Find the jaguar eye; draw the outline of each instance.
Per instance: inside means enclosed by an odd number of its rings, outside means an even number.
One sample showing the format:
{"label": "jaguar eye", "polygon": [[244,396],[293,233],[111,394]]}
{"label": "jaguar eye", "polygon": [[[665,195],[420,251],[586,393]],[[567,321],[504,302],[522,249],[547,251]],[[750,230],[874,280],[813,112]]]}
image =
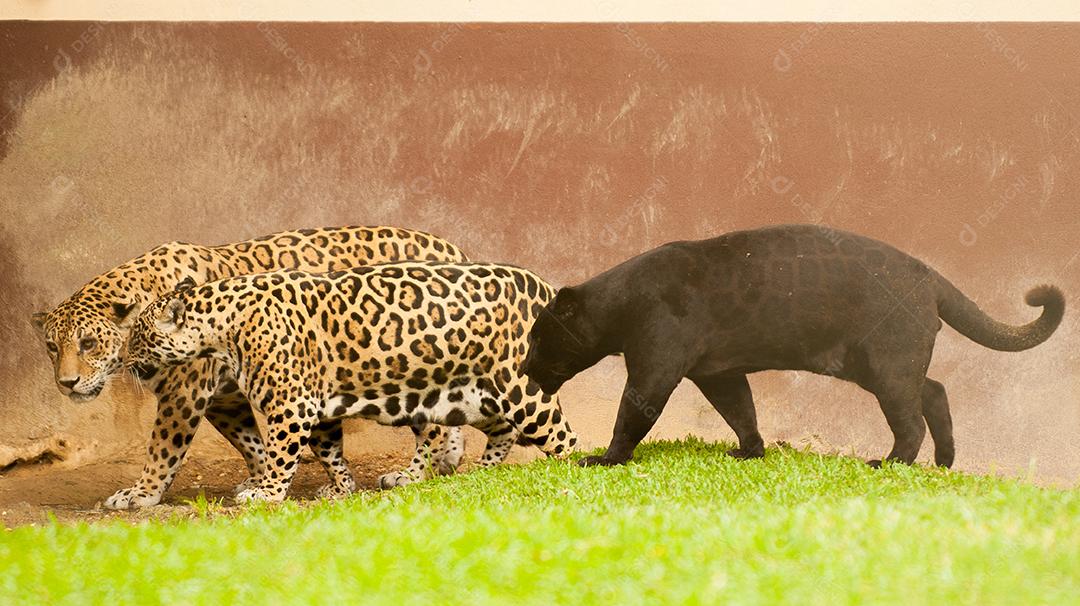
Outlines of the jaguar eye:
{"label": "jaguar eye", "polygon": [[97,344],[97,340],[92,337],[85,337],[79,340],[79,346],[80,352],[86,352],[92,350]]}
{"label": "jaguar eye", "polygon": [[46,347],[49,353],[56,354],[58,351],[58,347],[55,343],[50,341],[46,343]]}

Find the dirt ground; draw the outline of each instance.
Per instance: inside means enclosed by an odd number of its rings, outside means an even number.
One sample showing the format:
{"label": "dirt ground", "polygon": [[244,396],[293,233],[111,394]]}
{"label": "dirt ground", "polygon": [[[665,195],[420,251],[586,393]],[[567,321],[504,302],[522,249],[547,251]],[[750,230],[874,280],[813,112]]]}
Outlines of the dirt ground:
{"label": "dirt ground", "polygon": [[[102,502],[116,490],[132,485],[139,475],[142,463],[138,457],[116,461],[95,463],[72,468],[48,464],[20,466],[0,474],[0,522],[7,528],[24,525],[48,523],[50,513],[58,520],[65,523],[92,522],[117,519],[135,522],[143,520],[195,515],[194,509],[186,503],[202,493],[209,499],[224,499],[224,505],[232,506],[232,488],[248,476],[240,457],[226,458],[203,456],[186,460],[173,485],[158,506],[134,511],[109,511],[102,508]],[[407,452],[400,455],[382,454],[350,460],[354,476],[360,490],[378,490],[378,476],[407,465]],[[289,498],[299,500],[311,499],[318,488],[327,482],[327,477],[316,460],[305,458],[290,488]]]}
{"label": "dirt ground", "polygon": [[[145,447],[141,439],[149,430],[148,426],[135,428],[126,437],[102,431],[103,435],[117,440],[110,444],[81,444],[70,436],[56,436],[41,443],[41,447],[23,451],[23,457],[0,459],[0,463],[15,460],[0,472],[0,524],[7,528],[31,524],[49,523],[50,514],[63,523],[96,522],[115,520],[138,522],[143,520],[194,517],[198,513],[187,503],[202,493],[209,499],[222,499],[224,508],[233,508],[233,488],[248,476],[242,458],[214,431],[199,431],[174,481],[159,505],[135,511],[108,511],[101,504],[117,490],[132,486],[140,474],[145,456]],[[404,468],[413,452],[413,437],[407,429],[387,427],[357,420],[346,420],[345,453],[360,491],[379,491],[378,478],[383,474]],[[302,502],[312,499],[317,490],[328,481],[326,474],[310,453],[304,453],[288,494],[290,499]],[[479,431],[465,427],[465,454],[458,473],[469,472],[482,453],[485,441]],[[514,447],[507,458],[507,463],[524,463],[542,455],[535,448]],[[385,445],[374,449],[372,444]]]}

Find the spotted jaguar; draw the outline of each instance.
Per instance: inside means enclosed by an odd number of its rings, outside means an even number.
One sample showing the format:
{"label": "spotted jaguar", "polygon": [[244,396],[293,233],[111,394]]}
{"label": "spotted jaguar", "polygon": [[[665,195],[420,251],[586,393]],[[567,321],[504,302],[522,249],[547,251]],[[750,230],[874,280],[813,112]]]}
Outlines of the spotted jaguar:
{"label": "spotted jaguar", "polygon": [[[78,403],[95,399],[109,381],[122,375],[124,346],[130,325],[145,305],[185,284],[199,284],[224,278],[287,269],[329,272],[355,266],[411,259],[466,261],[466,256],[454,245],[430,234],[401,228],[356,226],[280,232],[241,242],[215,246],[203,246],[179,242],[165,244],[96,277],[50,312],[33,315],[43,334],[60,391]],[[250,406],[227,367],[216,360],[199,359],[165,369],[147,383],[157,398],[158,409],[141,476],[133,487],[120,490],[104,502],[111,510],[157,505],[173,480],[199,424],[204,417],[242,454],[251,476],[236,488],[244,491],[264,469],[265,447]],[[330,420],[312,427],[312,436],[319,446],[315,452],[334,481],[320,492],[325,496],[336,496],[353,485],[341,448],[341,422]],[[436,450],[434,470],[445,473],[455,470],[464,450],[459,428],[444,432],[437,424],[415,430],[419,450]]]}
{"label": "spotted jaguar", "polygon": [[[149,305],[138,318],[129,336],[128,365],[137,376],[150,380],[174,366],[205,358],[221,364],[235,378],[240,390],[267,421],[267,461],[258,482],[236,495],[238,501],[283,501],[304,444],[321,446],[313,431],[322,424],[356,416],[386,424],[422,427],[431,422],[453,426],[470,425],[487,434],[488,442],[479,464],[484,467],[501,463],[519,435],[551,457],[569,456],[577,440],[555,397],[547,395],[521,373],[528,329],[555,291],[530,271],[505,265],[426,262],[400,262],[319,274],[291,271],[229,278],[178,291]],[[409,483],[416,473],[412,468],[394,478],[396,484]],[[422,467],[428,452],[418,452],[411,466]]]}

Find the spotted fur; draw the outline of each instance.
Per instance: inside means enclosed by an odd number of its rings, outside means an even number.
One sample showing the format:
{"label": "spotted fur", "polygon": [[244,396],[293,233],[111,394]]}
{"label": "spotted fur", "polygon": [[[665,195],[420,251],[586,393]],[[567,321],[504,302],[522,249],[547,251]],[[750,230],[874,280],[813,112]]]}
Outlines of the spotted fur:
{"label": "spotted fur", "polygon": [[[199,284],[228,277],[288,269],[322,272],[369,264],[410,259],[466,261],[460,249],[440,238],[422,232],[388,227],[344,227],[281,232],[250,240],[218,246],[203,246],[177,242],[164,244],[93,279],[49,313],[34,314],[46,340],[59,390],[76,401],[91,401],[123,367],[123,351],[130,322],[145,305],[185,284]],[[254,478],[262,472],[265,450],[251,408],[228,369],[215,360],[195,360],[169,368],[147,383],[158,399],[158,413],[148,448],[148,460],[135,486],[117,492],[104,503],[108,508],[124,508],[157,504],[173,479],[201,420],[205,417],[241,454]],[[333,480],[325,494],[330,496],[353,483],[341,454],[341,427],[337,421],[313,428],[312,434],[318,441],[316,452]],[[435,448],[439,471],[453,471],[464,451],[460,431],[452,430],[444,441],[443,430],[434,424],[417,435],[425,451]],[[237,490],[251,485],[248,479]]]}
{"label": "spotted fur", "polygon": [[[130,333],[128,363],[139,376],[150,379],[168,367],[202,357],[222,362],[256,409],[267,417],[267,465],[257,484],[238,494],[238,500],[284,500],[302,446],[317,439],[311,432],[322,423],[358,416],[384,424],[422,427],[429,423],[475,426],[489,436],[481,467],[502,462],[518,434],[550,456],[567,456],[577,441],[554,396],[545,395],[519,371],[526,354],[526,335],[536,315],[553,296],[553,289],[529,271],[504,265],[403,262],[318,274],[293,271],[241,277],[213,282],[162,298],[146,308]],[[403,484],[422,473],[426,453],[419,452],[409,472],[389,481]]]}

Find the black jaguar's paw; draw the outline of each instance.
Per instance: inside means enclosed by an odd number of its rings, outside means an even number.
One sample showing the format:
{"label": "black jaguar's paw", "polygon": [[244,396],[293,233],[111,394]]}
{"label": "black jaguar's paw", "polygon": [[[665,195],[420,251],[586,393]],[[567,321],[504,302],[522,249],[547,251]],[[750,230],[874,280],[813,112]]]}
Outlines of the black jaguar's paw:
{"label": "black jaguar's paw", "polygon": [[749,459],[762,458],[764,457],[764,449],[747,449],[735,448],[727,451],[727,455],[740,460],[745,460]]}
{"label": "black jaguar's paw", "polygon": [[600,466],[614,466],[623,464],[627,461],[618,461],[606,458],[605,456],[588,456],[578,460],[578,465],[583,467]]}
{"label": "black jaguar's paw", "polygon": [[882,461],[880,460],[870,460],[866,462],[869,467],[876,469],[880,469],[882,466]]}
{"label": "black jaguar's paw", "polygon": [[939,452],[935,453],[935,464],[939,467],[947,469],[952,467],[954,460],[954,453],[947,451],[943,453]]}

